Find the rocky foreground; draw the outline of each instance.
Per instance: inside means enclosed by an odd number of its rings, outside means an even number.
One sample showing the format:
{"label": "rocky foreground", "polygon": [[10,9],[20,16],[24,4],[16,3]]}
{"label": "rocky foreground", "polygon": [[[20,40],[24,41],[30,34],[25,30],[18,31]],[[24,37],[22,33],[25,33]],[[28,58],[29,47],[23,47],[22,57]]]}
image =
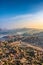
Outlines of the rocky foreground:
{"label": "rocky foreground", "polygon": [[43,65],[43,49],[38,47],[32,46],[33,45],[25,44],[26,43],[19,41],[11,42],[3,41],[5,42],[0,42],[0,65]]}

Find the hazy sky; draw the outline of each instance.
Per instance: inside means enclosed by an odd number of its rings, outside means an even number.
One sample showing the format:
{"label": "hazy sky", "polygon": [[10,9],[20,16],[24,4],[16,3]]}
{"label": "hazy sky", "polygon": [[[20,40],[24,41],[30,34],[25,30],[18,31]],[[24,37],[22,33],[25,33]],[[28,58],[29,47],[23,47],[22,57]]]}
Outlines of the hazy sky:
{"label": "hazy sky", "polygon": [[30,28],[40,28],[38,29],[42,28],[43,30],[43,0],[0,0],[0,28],[6,28],[10,29],[17,28],[25,27]]}

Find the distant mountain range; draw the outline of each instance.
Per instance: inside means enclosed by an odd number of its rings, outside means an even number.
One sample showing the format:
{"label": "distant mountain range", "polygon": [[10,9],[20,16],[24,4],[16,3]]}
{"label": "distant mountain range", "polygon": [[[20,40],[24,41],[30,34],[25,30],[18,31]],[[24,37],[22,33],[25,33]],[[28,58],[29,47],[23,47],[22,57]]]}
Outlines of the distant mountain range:
{"label": "distant mountain range", "polygon": [[7,29],[2,30],[4,29],[0,29],[0,35],[15,35],[19,34],[20,35],[25,35],[23,36],[27,35],[28,36],[32,35],[39,36],[43,36],[43,30],[42,29],[38,29],[28,28],[20,28],[18,29],[6,30]]}
{"label": "distant mountain range", "polygon": [[1,31],[2,31],[1,27],[0,30]]}
{"label": "distant mountain range", "polygon": [[[9,36],[10,35],[14,36],[11,38],[17,40],[22,40],[24,42],[30,43],[34,45],[39,45],[37,46],[43,47],[43,30],[38,29],[26,28],[22,28],[18,29],[6,30],[5,29],[3,30],[0,29],[0,40],[9,40],[10,39]],[[22,38],[16,37],[17,35],[22,36],[24,37]]]}

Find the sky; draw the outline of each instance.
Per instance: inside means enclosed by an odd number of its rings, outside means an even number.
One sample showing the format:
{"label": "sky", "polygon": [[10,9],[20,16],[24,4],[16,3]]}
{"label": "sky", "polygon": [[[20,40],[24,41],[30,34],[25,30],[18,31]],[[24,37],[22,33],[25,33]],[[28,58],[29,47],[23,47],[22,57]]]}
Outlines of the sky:
{"label": "sky", "polygon": [[0,28],[10,29],[19,28],[34,28],[43,29],[43,0],[0,0]]}

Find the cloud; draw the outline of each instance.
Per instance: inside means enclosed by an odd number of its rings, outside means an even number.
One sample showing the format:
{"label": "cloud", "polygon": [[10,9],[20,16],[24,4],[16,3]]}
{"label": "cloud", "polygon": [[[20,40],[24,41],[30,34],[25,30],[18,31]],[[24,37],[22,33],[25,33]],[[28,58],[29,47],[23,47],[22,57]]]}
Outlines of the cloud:
{"label": "cloud", "polygon": [[31,27],[36,28],[43,28],[43,11],[39,12],[38,12],[34,14],[29,14],[21,15],[9,18],[1,20],[1,21],[5,22],[1,25],[4,27],[5,29],[5,27],[9,29],[16,28],[26,27],[30,27],[33,28]]}

